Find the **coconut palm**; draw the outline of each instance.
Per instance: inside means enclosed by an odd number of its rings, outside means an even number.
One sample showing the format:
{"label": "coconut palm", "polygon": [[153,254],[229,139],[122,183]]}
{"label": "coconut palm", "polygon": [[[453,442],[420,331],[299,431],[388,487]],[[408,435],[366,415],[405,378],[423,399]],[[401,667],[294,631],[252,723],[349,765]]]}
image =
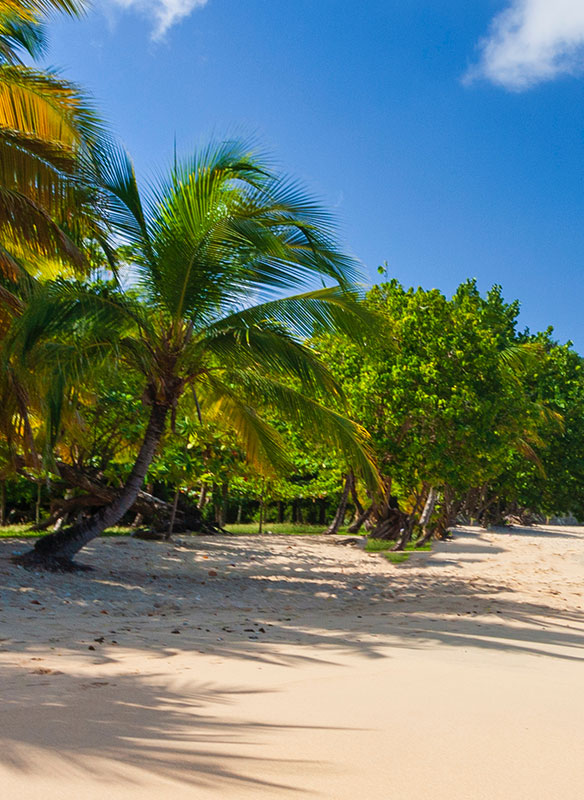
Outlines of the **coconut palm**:
{"label": "coconut palm", "polygon": [[[38,295],[20,320],[12,347],[23,355],[63,368],[90,369],[93,358],[104,357],[138,371],[145,379],[142,400],[149,408],[149,422],[131,474],[116,500],[82,523],[39,540],[24,563],[50,562],[69,567],[74,554],[109,526],[117,523],[133,504],[167,424],[181,397],[195,404],[208,420],[217,419],[238,432],[249,460],[262,469],[281,466],[286,460],[278,435],[257,412],[265,406],[327,438],[370,478],[374,475],[362,429],[331,408],[340,396],[332,377],[303,342],[315,328],[353,330],[364,312],[348,293],[356,276],[356,263],[337,249],[331,217],[292,181],[277,176],[241,142],[223,142],[174,167],[169,178],[149,187],[141,197],[130,159],[119,152],[102,161],[101,181],[110,198],[111,225],[133,253],[131,271],[135,279],[129,291],[113,285],[60,280],[37,287]],[[334,284],[281,299],[283,290],[308,288],[315,278]]]}
{"label": "coconut palm", "polygon": [[91,200],[87,187],[91,161],[90,154],[92,146],[102,135],[101,125],[80,89],[55,74],[41,71],[23,64],[21,56],[38,57],[45,49],[44,31],[41,22],[49,11],[64,11],[71,14],[79,13],[84,4],[78,0],[0,0],[0,272],[6,280],[15,282],[27,271],[37,272],[41,261],[58,259],[78,265],[84,261],[78,244],[83,232],[92,227]]}

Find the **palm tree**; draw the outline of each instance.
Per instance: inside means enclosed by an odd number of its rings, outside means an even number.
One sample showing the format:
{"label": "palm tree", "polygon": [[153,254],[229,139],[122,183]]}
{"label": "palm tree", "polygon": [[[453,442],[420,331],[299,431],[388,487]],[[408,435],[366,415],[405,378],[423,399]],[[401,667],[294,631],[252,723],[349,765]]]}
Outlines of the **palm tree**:
{"label": "palm tree", "polygon": [[[332,408],[339,398],[339,390],[327,370],[303,342],[316,329],[353,331],[365,313],[349,293],[356,275],[356,264],[336,247],[331,217],[293,182],[277,176],[241,142],[223,142],[174,167],[169,179],[151,186],[142,198],[130,159],[120,151],[101,163],[101,181],[110,198],[111,225],[132,251],[133,287],[125,292],[121,286],[58,280],[38,287],[38,294],[17,324],[12,351],[52,364],[86,370],[98,354],[139,372],[145,381],[142,400],[149,408],[149,422],[131,474],[116,500],[82,523],[40,539],[33,550],[22,558],[24,564],[50,564],[69,569],[75,554],[108,527],[118,522],[134,503],[166,426],[181,397],[190,399],[208,420],[218,419],[238,432],[249,459],[260,468],[281,466],[286,460],[278,435],[258,414],[259,407],[272,408],[299,425],[304,424],[343,449],[351,463],[375,481],[364,431]],[[318,277],[324,286],[282,299],[278,296],[286,289],[303,289]]]}
{"label": "palm tree", "polygon": [[[24,59],[36,58],[45,52],[46,41],[43,23],[49,13],[60,12],[77,16],[85,6],[84,0],[0,0],[0,343],[7,336],[14,321],[23,311],[30,299],[35,280],[87,265],[85,252],[89,238],[105,241],[99,217],[92,156],[94,144],[104,138],[101,124],[81,92],[56,74],[43,72],[26,65]],[[32,410],[29,406],[37,388],[31,384],[31,374],[23,374],[14,363],[3,360],[0,395],[6,399],[0,415],[0,433],[7,442],[17,440],[16,429],[26,430],[29,452],[32,439],[29,423]]]}
{"label": "palm tree", "polygon": [[91,149],[103,135],[102,127],[95,113],[79,89],[56,74],[37,70],[23,63],[22,56],[38,57],[44,52],[46,43],[42,21],[49,11],[63,11],[70,14],[78,14],[85,4],[80,0],[0,0],[0,272],[5,282],[16,283],[28,272],[36,272],[43,261],[56,259],[80,266],[85,261],[79,246],[80,232],[93,227],[92,203],[87,185],[91,170]]}

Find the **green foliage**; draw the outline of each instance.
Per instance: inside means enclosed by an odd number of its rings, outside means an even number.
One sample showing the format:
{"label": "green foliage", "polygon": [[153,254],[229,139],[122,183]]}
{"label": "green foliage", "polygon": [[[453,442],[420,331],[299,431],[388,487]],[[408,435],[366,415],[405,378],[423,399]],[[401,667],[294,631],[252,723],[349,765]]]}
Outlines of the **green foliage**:
{"label": "green foliage", "polygon": [[472,280],[461,286],[450,301],[439,290],[405,289],[394,281],[374,287],[367,296],[367,305],[383,318],[381,335],[369,337],[364,351],[340,336],[318,337],[315,347],[326,353],[350,403],[351,412],[371,432],[377,456],[385,474],[393,480],[393,490],[405,503],[420,486],[450,487],[458,494],[498,477],[510,453],[531,436],[532,401],[516,377],[518,368],[508,354],[512,347],[522,353],[515,329],[518,305],[505,303],[497,286],[482,298]]}

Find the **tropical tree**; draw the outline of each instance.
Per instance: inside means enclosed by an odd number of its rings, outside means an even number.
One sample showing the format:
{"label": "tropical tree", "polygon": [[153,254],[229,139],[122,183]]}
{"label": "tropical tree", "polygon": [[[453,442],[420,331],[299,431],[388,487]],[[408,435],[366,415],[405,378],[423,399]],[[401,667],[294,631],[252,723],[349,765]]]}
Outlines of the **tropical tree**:
{"label": "tropical tree", "polygon": [[4,315],[18,313],[17,284],[25,277],[61,268],[63,264],[81,266],[84,262],[81,243],[89,233],[103,239],[95,214],[96,196],[90,188],[93,184],[92,148],[103,136],[102,127],[90,104],[78,87],[64,80],[56,72],[44,72],[23,63],[23,55],[35,59],[45,51],[46,42],[43,21],[47,13],[55,10],[77,15],[85,4],[79,0],[0,0],[0,274],[2,278],[0,289],[0,310]]}
{"label": "tropical tree", "polygon": [[[366,314],[348,293],[356,276],[356,263],[336,247],[332,217],[293,182],[273,173],[243,142],[224,142],[176,165],[169,177],[140,194],[132,165],[125,153],[117,152],[101,163],[101,182],[110,199],[110,217],[114,232],[132,248],[135,283],[130,293],[117,284],[94,284],[62,279],[44,284],[15,327],[12,349],[23,358],[36,356],[77,375],[99,356],[138,372],[143,378],[142,402],[149,407],[149,419],[142,445],[127,481],[115,501],[82,523],[40,539],[23,561],[70,567],[73,556],[107,527],[117,523],[133,504],[166,426],[181,396],[190,396],[207,421],[217,419],[238,432],[249,460],[261,469],[285,464],[286,456],[277,433],[258,413],[258,407],[276,409],[297,425],[308,425],[347,453],[354,465],[375,480],[362,429],[317,399],[336,400],[341,395],[335,381],[303,340],[317,326],[324,330],[340,329],[348,334]],[[309,290],[281,300],[284,289],[306,288],[316,278],[335,282],[333,286]]]}
{"label": "tropical tree", "polygon": [[370,431],[380,469],[386,480],[388,501],[371,510],[379,522],[373,535],[395,537],[402,531],[399,544],[405,543],[429,496],[433,507],[438,506],[448,526],[470,490],[487,486],[503,473],[513,453],[537,463],[536,447],[543,445],[537,423],[543,409],[529,390],[524,364],[530,358],[537,364],[543,356],[535,342],[524,342],[515,331],[518,303],[505,304],[498,286],[482,298],[473,280],[462,284],[450,300],[437,290],[405,289],[395,280],[375,286],[367,295],[366,304],[384,318],[379,331],[368,338],[365,351],[335,335],[316,338],[315,346],[329,357],[332,370],[347,393],[352,415]]}

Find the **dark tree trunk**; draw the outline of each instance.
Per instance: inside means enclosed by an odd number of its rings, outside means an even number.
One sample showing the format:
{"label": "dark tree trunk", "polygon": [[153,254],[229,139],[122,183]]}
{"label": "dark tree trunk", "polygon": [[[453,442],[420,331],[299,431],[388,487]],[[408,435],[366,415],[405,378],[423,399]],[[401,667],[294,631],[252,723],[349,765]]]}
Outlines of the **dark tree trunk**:
{"label": "dark tree trunk", "polygon": [[392,551],[400,551],[404,550],[406,546],[409,542],[411,538],[413,529],[413,517],[406,520],[405,524],[400,530],[400,534],[398,539],[394,547],[391,547]]}
{"label": "dark tree trunk", "polygon": [[349,493],[351,490],[351,485],[353,481],[351,471],[345,477],[345,481],[343,491],[341,497],[335,516],[333,520],[325,532],[327,534],[336,534],[343,523],[345,515]]}
{"label": "dark tree trunk", "polygon": [[170,404],[153,403],[149,421],[143,442],[129,478],[119,495],[109,504],[87,519],[71,527],[43,537],[37,541],[33,550],[17,558],[18,563],[27,566],[41,566],[65,569],[73,569],[72,559],[80,550],[109,527],[118,523],[135,502],[155,453],[163,433]]}
{"label": "dark tree trunk", "polygon": [[355,523],[359,517],[363,515],[364,511],[363,507],[359,499],[357,491],[357,487],[355,478],[353,470],[350,471],[351,479],[351,485],[350,487],[352,500],[355,507]]}
{"label": "dark tree trunk", "polygon": [[303,524],[304,522],[304,513],[303,500],[299,498],[297,506],[297,520],[298,524]]}
{"label": "dark tree trunk", "polygon": [[355,520],[348,528],[348,532],[353,534],[358,532],[362,526],[369,518],[374,508],[374,504],[372,502],[368,507],[359,514]]}
{"label": "dark tree trunk", "polygon": [[165,540],[170,540],[174,529],[175,522],[178,503],[180,495],[180,490],[178,487],[175,492],[171,513],[171,515],[167,532],[165,536]]}
{"label": "dark tree trunk", "polygon": [[35,506],[35,523],[37,526],[40,522],[40,513],[42,497],[42,485],[39,481],[37,484],[37,496]]}
{"label": "dark tree trunk", "polygon": [[[37,526],[33,530],[44,530],[54,525],[57,520],[66,513],[70,516],[76,515],[80,511],[96,510],[113,502],[119,496],[119,491],[101,482],[98,478],[71,465],[59,461],[57,465],[62,481],[69,486],[84,490],[87,494],[75,497],[68,497],[69,491],[65,493],[65,498],[52,500],[51,515]],[[150,519],[158,516],[169,517],[172,505],[145,491],[140,490],[133,505],[133,510],[144,518]],[[19,469],[20,474],[30,477],[24,469]],[[138,526],[142,522],[141,518],[132,524]]]}
{"label": "dark tree trunk", "polygon": [[5,480],[1,479],[0,482],[0,526],[4,526],[6,523],[6,489]]}
{"label": "dark tree trunk", "polygon": [[385,499],[372,510],[372,516],[375,515],[376,523],[370,530],[369,533],[372,538],[387,540],[398,540],[402,535],[408,520],[408,515],[399,509],[399,505],[396,498],[391,495],[391,481],[386,488],[386,494]]}
{"label": "dark tree trunk", "polygon": [[285,519],[285,506],[284,502],[282,500],[278,501],[278,522],[280,523],[284,523]]}
{"label": "dark tree trunk", "polygon": [[400,531],[400,534],[395,546],[392,549],[392,551],[400,551],[405,549],[412,537],[415,522],[423,497],[423,493],[420,493],[417,497],[415,505],[411,513],[409,515],[404,513],[404,524]]}
{"label": "dark tree trunk", "polygon": [[222,528],[225,526],[227,519],[228,505],[229,487],[226,481],[222,483],[221,492],[221,514],[219,526]]}
{"label": "dark tree trunk", "polygon": [[264,494],[265,490],[265,480],[266,479],[262,478],[262,482],[260,495],[259,500],[259,527],[258,532],[260,535],[263,534],[264,519],[265,511],[265,498]]}

